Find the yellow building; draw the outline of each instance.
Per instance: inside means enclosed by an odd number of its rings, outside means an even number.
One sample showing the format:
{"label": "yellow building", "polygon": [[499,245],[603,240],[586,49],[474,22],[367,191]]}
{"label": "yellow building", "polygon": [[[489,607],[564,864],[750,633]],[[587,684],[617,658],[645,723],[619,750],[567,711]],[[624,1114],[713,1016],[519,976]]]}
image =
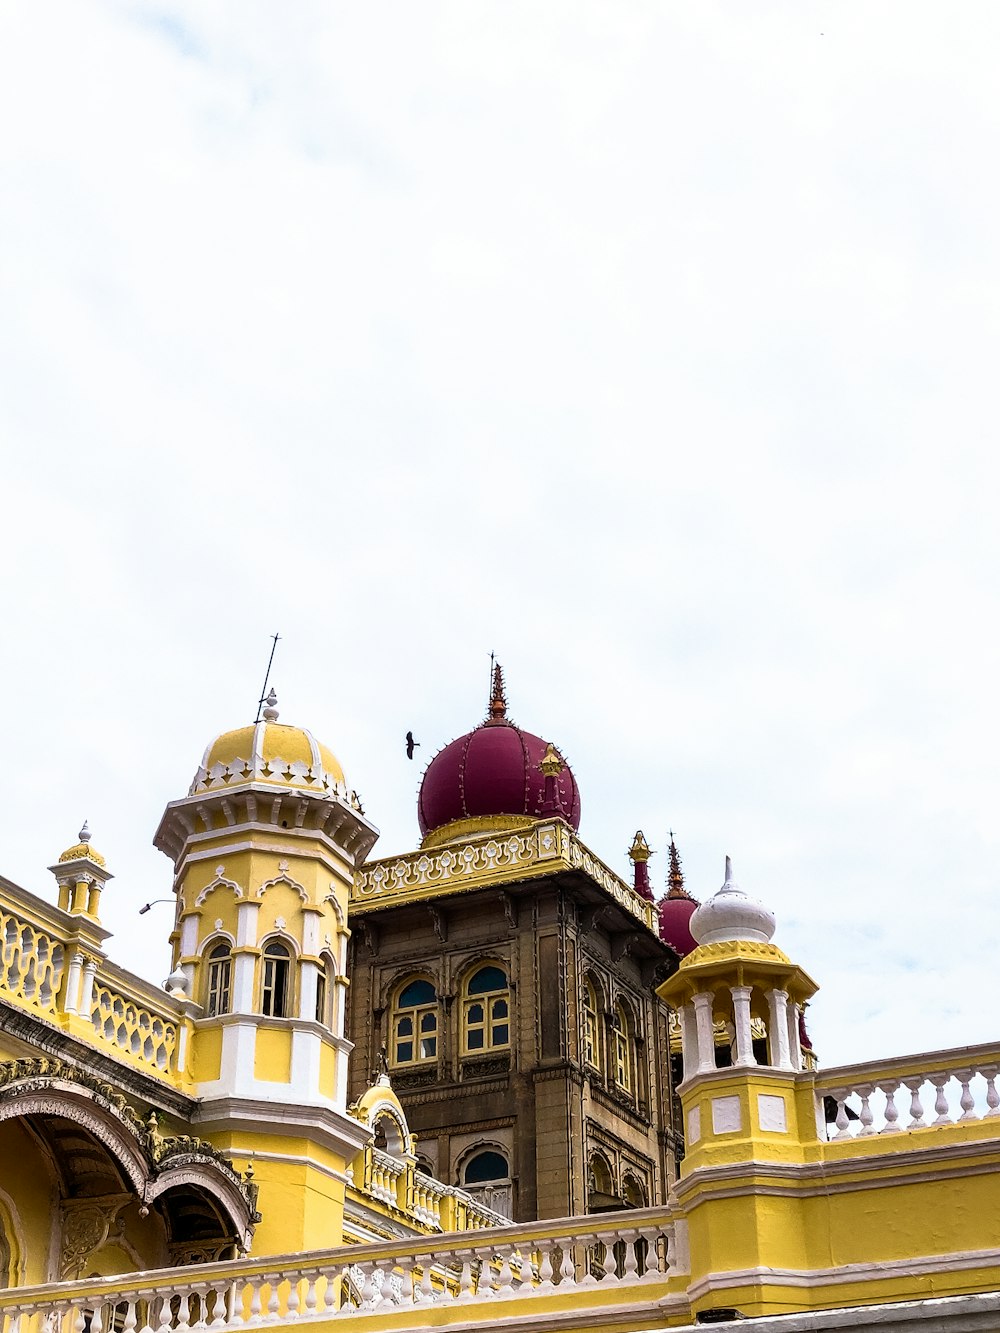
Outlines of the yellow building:
{"label": "yellow building", "polygon": [[[188,1330],[308,1322],[364,1329],[466,1328],[644,1330],[745,1316],[797,1330],[889,1323],[961,1330],[1000,1324],[1000,1045],[925,1053],[823,1071],[801,1045],[801,1013],[817,986],[773,941],[774,916],[738,888],[728,864],[720,892],[682,914],[691,931],[680,964],[657,940],[642,839],[634,841],[634,882],[622,881],[581,843],[554,786],[566,767],[550,743],[539,762],[538,806],[483,816],[429,838],[412,857],[370,862],[376,837],[333,754],[306,730],[280,723],[273,694],[259,723],[222,734],[207,748],[186,796],[168,803],[154,841],[172,860],[176,900],[169,975],[162,990],[110,960],[99,900],[111,873],[86,828],[51,867],[56,891],[43,897],[0,879],[0,1287],[0,1312],[10,1333]],[[543,946],[561,971],[566,1021],[529,1075],[533,1085],[565,1088],[567,1137],[592,1105],[615,1109],[591,1124],[609,1173],[579,1194],[594,1211],[511,1223],[470,1177],[436,1179],[405,1110],[434,1102],[395,1010],[386,1020],[396,1042],[349,1092],[349,965],[352,922],[363,923],[373,959],[378,955],[378,890],[397,913],[412,902],[445,936],[427,881],[443,867],[458,903],[497,893],[523,977]],[[608,985],[649,985],[649,1007],[620,1022],[611,1008],[604,1069],[594,986],[523,913],[527,885],[570,886],[576,931],[604,922]],[[466,985],[453,1012],[476,1032],[493,1022],[492,1074],[464,1028],[470,1078],[494,1077],[500,1054],[515,1069],[537,1026],[511,975],[493,984],[490,1013]],[[450,997],[422,991],[411,1007],[423,1026],[428,1070],[449,1024]],[[658,1134],[665,1150],[630,1194],[615,1177],[615,1143],[636,1161]],[[488,1082],[481,1084],[475,1121],[516,1153],[517,1118],[490,1131]],[[507,955],[474,944],[464,976],[483,976]],[[670,1037],[657,1005],[672,1016],[680,1085],[669,1089]],[[493,695],[489,727],[508,726]],[[672,873],[672,901],[685,896]]]}

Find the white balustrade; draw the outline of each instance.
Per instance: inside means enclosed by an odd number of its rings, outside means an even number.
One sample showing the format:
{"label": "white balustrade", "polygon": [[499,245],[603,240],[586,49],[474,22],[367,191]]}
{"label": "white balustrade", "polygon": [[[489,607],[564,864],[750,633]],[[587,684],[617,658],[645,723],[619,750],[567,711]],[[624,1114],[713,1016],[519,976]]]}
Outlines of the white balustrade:
{"label": "white balustrade", "polygon": [[823,1112],[829,1139],[839,1140],[934,1129],[954,1124],[991,1120],[1000,1115],[1000,1091],[996,1085],[1000,1074],[1000,1049],[991,1045],[819,1071],[815,1085],[819,1108]]}
{"label": "white balustrade", "polygon": [[1,1333],[103,1333],[199,1333],[372,1315],[374,1330],[385,1312],[414,1307],[413,1324],[421,1323],[419,1307],[426,1307],[428,1327],[436,1323],[435,1309],[448,1304],[503,1300],[509,1306],[508,1317],[517,1317],[523,1301],[525,1326],[530,1327],[533,1298],[582,1286],[615,1286],[627,1289],[664,1283],[675,1255],[674,1223],[663,1209],[645,1209],[591,1218],[528,1224],[494,1230],[434,1237],[432,1253],[426,1237],[378,1245],[363,1245],[279,1260],[241,1260],[181,1269],[0,1293]]}

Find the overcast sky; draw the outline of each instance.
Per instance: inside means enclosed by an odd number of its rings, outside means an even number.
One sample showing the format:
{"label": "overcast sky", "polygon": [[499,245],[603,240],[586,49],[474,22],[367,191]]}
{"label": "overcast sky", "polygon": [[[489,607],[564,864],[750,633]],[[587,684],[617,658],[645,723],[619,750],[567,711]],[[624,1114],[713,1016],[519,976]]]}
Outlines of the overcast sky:
{"label": "overcast sky", "polygon": [[[436,749],[483,718],[491,650],[505,664],[512,717],[563,748],[582,788],[582,838],[620,874],[636,827],[659,849],[651,874],[661,890],[671,827],[694,895],[715,892],[729,851],[740,882],[777,911],[779,943],[821,983],[810,1024],[824,1064],[994,1039],[1000,910],[997,367],[1000,356],[1000,5],[987,3],[710,3],[255,3],[0,2],[0,446],[2,450],[4,730],[0,872],[51,898],[49,866],[87,818],[116,878],[103,897],[113,956],[159,981],[166,975],[170,907],[137,908],[170,892],[171,866],[150,844],[165,802],[185,793],[208,739],[253,718],[272,632],[282,633],[274,674],[283,716],[332,745],[382,833],[376,856],[415,846],[418,775]],[[407,728],[422,742],[416,764],[402,750]]]}

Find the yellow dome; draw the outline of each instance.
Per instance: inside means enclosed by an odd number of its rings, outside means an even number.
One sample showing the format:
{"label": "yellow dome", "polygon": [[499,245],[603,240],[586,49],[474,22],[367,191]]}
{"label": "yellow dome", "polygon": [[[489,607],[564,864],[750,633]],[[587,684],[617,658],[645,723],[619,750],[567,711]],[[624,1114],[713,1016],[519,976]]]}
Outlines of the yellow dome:
{"label": "yellow dome", "polygon": [[106,864],[105,857],[90,844],[90,830],[86,820],[78,835],[79,842],[61,853],[57,860],[59,864],[86,858],[103,868]]}
{"label": "yellow dome", "polygon": [[238,786],[246,782],[265,783],[284,789],[292,788],[320,792],[346,792],[344,772],[336,756],[305,729],[277,723],[277,709],[272,706],[265,710],[265,720],[220,734],[207,748],[200,767],[192,783],[189,794]]}

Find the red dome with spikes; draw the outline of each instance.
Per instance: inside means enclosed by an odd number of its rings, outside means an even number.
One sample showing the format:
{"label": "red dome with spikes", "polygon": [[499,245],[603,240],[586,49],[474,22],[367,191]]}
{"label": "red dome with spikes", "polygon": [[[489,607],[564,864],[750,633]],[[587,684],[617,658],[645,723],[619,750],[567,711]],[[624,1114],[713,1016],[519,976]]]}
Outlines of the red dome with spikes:
{"label": "red dome with spikes", "polygon": [[580,798],[575,778],[556,748],[545,740],[516,726],[507,716],[502,670],[496,665],[488,719],[480,726],[449,744],[432,759],[422,779],[418,801],[418,819],[422,836],[461,820],[493,817],[540,818],[549,815],[562,816],[575,830],[579,828]]}
{"label": "red dome with spikes", "polygon": [[685,889],[680,857],[671,834],[669,853],[668,894],[659,902],[658,915],[658,932],[662,940],[671,946],[681,958],[692,952],[697,946],[689,927],[690,918],[700,904]]}

